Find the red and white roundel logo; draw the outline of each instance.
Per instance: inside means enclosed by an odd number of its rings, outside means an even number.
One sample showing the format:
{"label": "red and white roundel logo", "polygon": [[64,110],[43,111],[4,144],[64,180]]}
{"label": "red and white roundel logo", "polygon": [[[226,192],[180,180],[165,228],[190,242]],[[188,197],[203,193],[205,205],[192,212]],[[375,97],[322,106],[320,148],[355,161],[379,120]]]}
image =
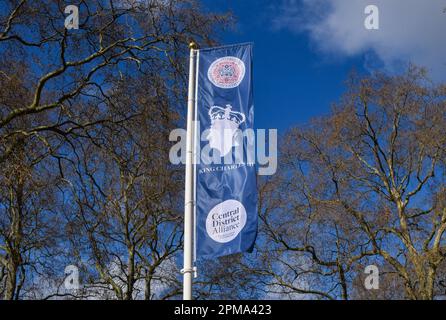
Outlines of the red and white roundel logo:
{"label": "red and white roundel logo", "polygon": [[237,87],[243,79],[245,74],[245,65],[243,61],[235,57],[231,56],[226,56],[228,57],[223,57],[216,60],[212,63],[208,70],[208,79],[216,86],[222,88],[228,89]]}

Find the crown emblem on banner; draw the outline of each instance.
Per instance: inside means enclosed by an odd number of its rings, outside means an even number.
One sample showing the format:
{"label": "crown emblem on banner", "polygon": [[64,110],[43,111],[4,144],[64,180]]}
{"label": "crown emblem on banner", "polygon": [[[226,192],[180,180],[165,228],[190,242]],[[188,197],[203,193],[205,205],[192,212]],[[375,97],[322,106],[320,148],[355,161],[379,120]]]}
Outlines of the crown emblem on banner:
{"label": "crown emblem on banner", "polygon": [[246,118],[244,114],[236,111],[232,111],[232,106],[228,103],[225,108],[218,106],[212,106],[209,110],[209,114],[211,121],[211,126],[207,137],[209,140],[211,148],[217,149],[222,157],[231,152],[232,146],[238,146],[238,142],[233,140],[237,132],[239,125],[245,122]]}
{"label": "crown emblem on banner", "polygon": [[225,108],[218,106],[212,106],[209,111],[209,115],[213,124],[214,122],[219,121],[231,121],[238,125],[237,126],[244,122],[246,119],[244,114],[240,112],[234,111],[232,111],[232,106],[228,103]]}
{"label": "crown emblem on banner", "polygon": [[233,77],[235,72],[234,67],[228,64],[226,64],[221,68],[219,72],[221,77]]}

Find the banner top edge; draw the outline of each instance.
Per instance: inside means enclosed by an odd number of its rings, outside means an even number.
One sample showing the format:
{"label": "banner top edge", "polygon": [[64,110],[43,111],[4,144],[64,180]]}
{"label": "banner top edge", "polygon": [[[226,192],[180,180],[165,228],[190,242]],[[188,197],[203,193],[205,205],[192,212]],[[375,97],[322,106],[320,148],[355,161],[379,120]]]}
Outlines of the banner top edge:
{"label": "banner top edge", "polygon": [[232,44],[228,45],[224,45],[213,47],[209,47],[201,49],[197,49],[197,51],[208,51],[212,50],[225,49],[237,47],[248,46],[253,46],[254,44],[254,42],[243,42],[245,43]]}

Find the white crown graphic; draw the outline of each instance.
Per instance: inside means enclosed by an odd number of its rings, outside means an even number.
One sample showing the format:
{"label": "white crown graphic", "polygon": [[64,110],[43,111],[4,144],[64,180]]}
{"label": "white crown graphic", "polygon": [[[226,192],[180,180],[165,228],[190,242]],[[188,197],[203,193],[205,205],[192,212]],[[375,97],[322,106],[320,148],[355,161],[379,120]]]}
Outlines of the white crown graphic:
{"label": "white crown graphic", "polygon": [[209,140],[211,148],[217,149],[222,157],[231,152],[233,146],[238,146],[238,143],[234,139],[238,129],[239,125],[246,121],[246,117],[242,112],[232,111],[232,106],[228,103],[225,108],[218,106],[212,106],[209,110],[209,114],[211,121],[211,126],[207,137]]}
{"label": "white crown graphic", "polygon": [[242,112],[232,111],[232,106],[229,104],[227,104],[225,109],[219,106],[212,106],[209,111],[209,115],[213,124],[216,121],[231,121],[235,122],[238,126],[246,120],[245,116]]}

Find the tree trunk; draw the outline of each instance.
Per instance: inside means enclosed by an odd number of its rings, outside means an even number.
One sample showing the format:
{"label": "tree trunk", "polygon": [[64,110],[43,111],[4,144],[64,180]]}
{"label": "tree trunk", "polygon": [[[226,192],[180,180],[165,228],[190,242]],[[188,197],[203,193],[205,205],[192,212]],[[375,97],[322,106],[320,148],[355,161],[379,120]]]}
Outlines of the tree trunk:
{"label": "tree trunk", "polygon": [[17,271],[18,269],[16,265],[11,261],[10,261],[8,265],[7,275],[6,280],[6,287],[4,295],[4,299],[7,300],[13,300],[17,281]]}

